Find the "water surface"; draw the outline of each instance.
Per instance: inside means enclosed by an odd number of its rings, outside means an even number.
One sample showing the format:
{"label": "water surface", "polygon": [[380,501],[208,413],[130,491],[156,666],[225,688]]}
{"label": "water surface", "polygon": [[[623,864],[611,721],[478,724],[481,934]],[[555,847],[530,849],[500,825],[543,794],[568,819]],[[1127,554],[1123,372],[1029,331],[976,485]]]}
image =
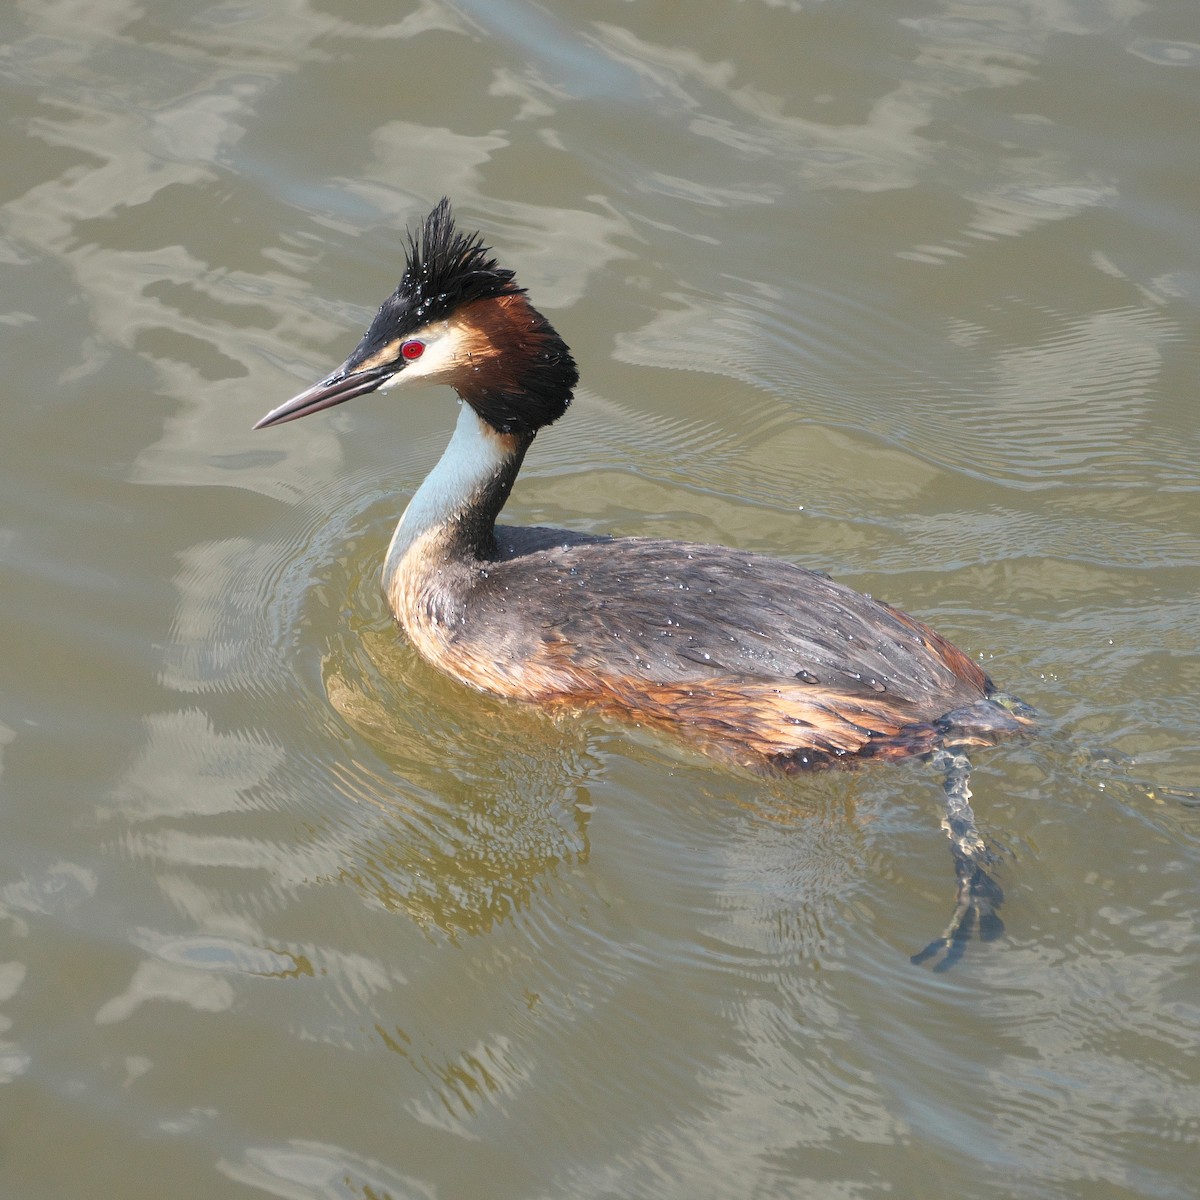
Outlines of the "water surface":
{"label": "water surface", "polygon": [[[87,5],[16,2],[0,18],[0,276],[4,283],[0,541],[0,1192],[7,1196],[236,1197],[1192,1197],[1200,1147],[1200,940],[1195,923],[1200,811],[1180,799],[1200,781],[1200,437],[1197,433],[1200,19],[1168,0],[608,3],[516,0],[206,5],[98,0]],[[1000,851],[1007,933],[939,975],[908,960],[947,918],[952,880],[934,780],[921,764],[768,783],[726,771],[636,729],[527,711],[468,693],[425,667],[392,626],[376,583],[392,523],[449,436],[453,400],[437,392],[374,397],[278,430],[251,433],[254,420],[341,361],[402,269],[403,230],[448,193],[572,344],[585,379],[569,416],[538,439],[507,512],[511,520],[732,543],[818,567],[929,620],[1048,717],[1042,738],[979,756],[973,788],[979,819]]]}

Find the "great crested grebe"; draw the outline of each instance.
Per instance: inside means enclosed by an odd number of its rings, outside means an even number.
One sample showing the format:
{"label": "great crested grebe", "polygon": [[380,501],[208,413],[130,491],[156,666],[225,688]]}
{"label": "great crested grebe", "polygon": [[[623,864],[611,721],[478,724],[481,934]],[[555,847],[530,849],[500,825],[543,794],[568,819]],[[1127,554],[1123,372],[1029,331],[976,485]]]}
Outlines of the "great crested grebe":
{"label": "great crested grebe", "polygon": [[579,375],[567,345],[476,234],[459,233],[444,198],[411,237],[403,277],[347,360],[332,374],[263,417],[255,429],[290,421],[373,391],[416,383],[449,384],[463,401],[448,448],[406,507],[387,553],[382,584],[396,618],[422,656],[465,685],[500,696],[552,705],[588,706],[683,734],[714,756],[749,768],[789,771],[868,758],[932,757],[946,773],[946,828],[956,861],[959,893],[951,924],[922,956],[958,944],[978,918],[982,934],[998,930],[999,890],[983,871],[989,856],[971,816],[964,745],[989,743],[1030,723],[1032,710],[998,692],[982,668],[937,633],[890,606],[789,562],[718,546],[655,539],[596,536],[549,528],[495,525],[536,432],[565,414]]}

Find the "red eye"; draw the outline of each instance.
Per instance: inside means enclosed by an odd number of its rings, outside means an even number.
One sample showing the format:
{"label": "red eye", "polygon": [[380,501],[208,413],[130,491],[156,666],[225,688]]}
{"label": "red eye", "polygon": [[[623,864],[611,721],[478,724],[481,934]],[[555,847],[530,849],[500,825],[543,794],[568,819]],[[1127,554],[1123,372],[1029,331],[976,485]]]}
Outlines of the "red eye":
{"label": "red eye", "polygon": [[400,350],[402,356],[405,360],[412,361],[421,357],[425,349],[425,344],[418,340],[410,340],[403,343]]}

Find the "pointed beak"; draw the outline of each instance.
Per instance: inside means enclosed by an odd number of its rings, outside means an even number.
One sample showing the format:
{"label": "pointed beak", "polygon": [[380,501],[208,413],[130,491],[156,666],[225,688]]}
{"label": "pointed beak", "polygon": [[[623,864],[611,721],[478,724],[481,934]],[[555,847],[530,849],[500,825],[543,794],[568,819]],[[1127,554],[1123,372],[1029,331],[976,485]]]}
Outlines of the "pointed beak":
{"label": "pointed beak", "polygon": [[307,389],[268,413],[253,426],[255,430],[297,419],[315,412],[338,405],[358,396],[370,393],[386,382],[395,372],[395,367],[379,367],[349,372],[344,366],[323,381]]}

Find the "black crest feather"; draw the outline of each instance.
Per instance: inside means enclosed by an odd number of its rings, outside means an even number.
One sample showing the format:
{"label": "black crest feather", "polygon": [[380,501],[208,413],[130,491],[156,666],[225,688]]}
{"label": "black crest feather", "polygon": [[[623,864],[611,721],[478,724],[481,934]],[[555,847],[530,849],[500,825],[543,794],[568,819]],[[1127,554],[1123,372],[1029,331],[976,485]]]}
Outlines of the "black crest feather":
{"label": "black crest feather", "polygon": [[395,291],[384,301],[346,365],[350,366],[370,358],[395,339],[406,337],[430,322],[444,319],[457,309],[471,301],[525,292],[514,283],[514,271],[499,267],[479,233],[464,234],[457,231],[448,198],[443,197],[421,224],[407,234],[408,248],[406,268]]}
{"label": "black crest feather", "polygon": [[403,336],[430,322],[443,319],[462,306],[476,300],[524,293],[514,282],[514,272],[499,266],[479,233],[465,234],[457,231],[448,198],[442,198],[414,233],[409,231],[407,265],[396,291],[383,305],[380,314],[390,327],[389,334]]}
{"label": "black crest feather", "polygon": [[[476,301],[525,295],[525,289],[516,285],[513,271],[499,266],[479,233],[461,234],[455,225],[449,201],[444,197],[408,238],[407,265],[395,292],[385,300],[358,346],[343,365],[342,371],[353,371],[359,364],[376,361],[379,354],[431,323],[443,320]],[[529,434],[559,418],[569,405],[578,374],[570,351],[546,318],[523,299],[508,309],[503,320],[493,332],[498,352],[486,371],[479,369],[449,383],[487,421],[500,432]]]}

